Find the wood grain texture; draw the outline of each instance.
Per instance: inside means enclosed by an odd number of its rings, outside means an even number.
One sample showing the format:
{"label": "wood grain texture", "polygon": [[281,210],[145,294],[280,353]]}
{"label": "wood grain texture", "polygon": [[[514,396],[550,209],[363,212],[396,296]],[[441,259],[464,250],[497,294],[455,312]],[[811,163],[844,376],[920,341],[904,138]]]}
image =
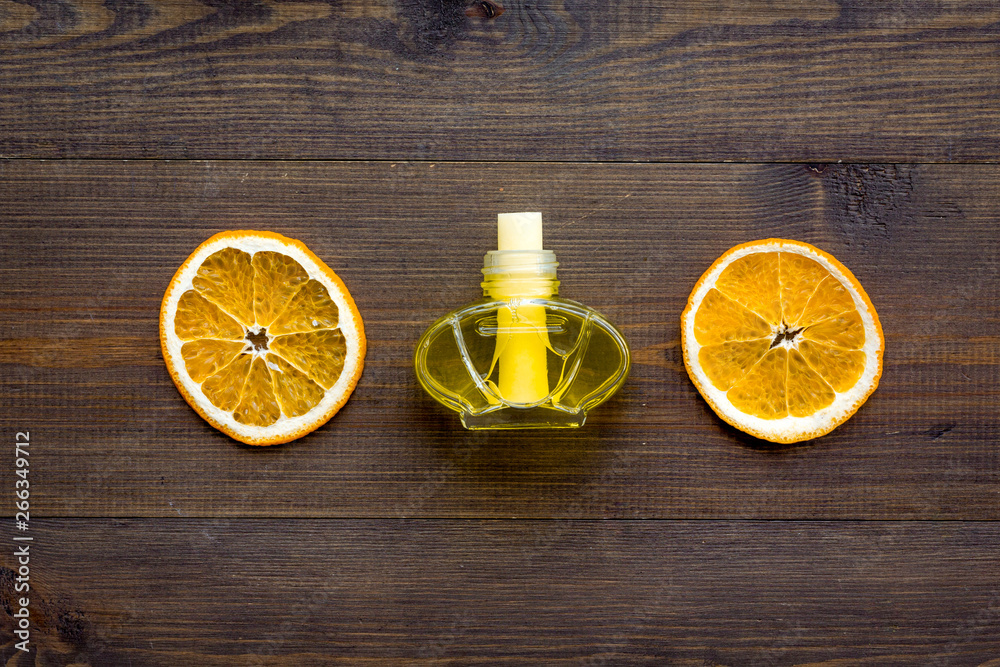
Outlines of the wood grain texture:
{"label": "wood grain texture", "polygon": [[[2,615],[0,657],[9,665],[305,666],[339,664],[424,665],[858,665],[996,665],[1000,617],[1000,572],[994,552],[1000,532],[996,523],[918,522],[780,522],[232,520],[48,520],[38,523],[31,612],[36,620],[36,654],[12,661],[10,617]],[[4,605],[11,603],[12,570],[5,552],[0,577]]]}
{"label": "wood grain texture", "polygon": [[536,2],[504,0],[503,13],[487,12],[470,0],[225,0],[2,0],[0,8],[0,157],[196,158],[281,158],[673,161],[680,160],[815,161],[996,161],[1000,148],[1000,8],[993,2],[921,0],[887,3],[852,0],[659,1],[543,0]]}
{"label": "wood grain texture", "polygon": [[[200,162],[0,161],[0,219],[5,239],[0,260],[0,400],[7,431],[31,429],[40,516],[171,517],[547,517],[569,518],[998,519],[1000,438],[1000,261],[1000,166],[681,165],[334,162]],[[157,327],[159,301],[175,269],[200,242],[218,230],[266,228],[303,241],[345,279],[364,318],[370,346],[364,376],[348,405],[328,425],[291,445],[261,449],[242,447],[204,423],[178,395],[160,357]],[[678,345],[680,312],[696,279],[720,253],[739,242],[775,236],[804,240],[829,251],[856,274],[878,309],[886,334],[885,373],[880,387],[858,414],[827,437],[795,446],[773,446],[743,435],[717,419],[687,379]],[[634,352],[634,369],[622,392],[595,412],[579,432],[466,433],[455,416],[424,395],[411,371],[412,346],[431,320],[479,295],[481,256],[494,243],[496,211],[544,210],[547,242],[560,259],[561,294],[595,307],[622,328]],[[11,470],[2,469],[0,486],[9,485]]]}

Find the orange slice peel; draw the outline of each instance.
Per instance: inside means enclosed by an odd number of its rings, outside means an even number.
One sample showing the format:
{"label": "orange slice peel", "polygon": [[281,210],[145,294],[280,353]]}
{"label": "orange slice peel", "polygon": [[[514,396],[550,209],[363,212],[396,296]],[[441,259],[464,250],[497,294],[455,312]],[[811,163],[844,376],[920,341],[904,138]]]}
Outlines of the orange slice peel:
{"label": "orange slice peel", "polygon": [[685,366],[692,381],[713,410],[727,423],[755,437],[778,443],[792,443],[823,436],[850,418],[875,390],[881,377],[884,337],[876,310],[856,277],[833,256],[807,243],[780,239],[769,239],[737,245],[718,258],[696,283],[681,318],[681,340]]}
{"label": "orange slice peel", "polygon": [[174,275],[161,302],[160,338],[163,357],[178,390],[195,411],[216,428],[239,441],[251,445],[273,445],[295,440],[324,424],[346,403],[361,376],[367,346],[361,316],[342,279],[300,241],[262,231],[229,231],[214,235],[196,248]]}

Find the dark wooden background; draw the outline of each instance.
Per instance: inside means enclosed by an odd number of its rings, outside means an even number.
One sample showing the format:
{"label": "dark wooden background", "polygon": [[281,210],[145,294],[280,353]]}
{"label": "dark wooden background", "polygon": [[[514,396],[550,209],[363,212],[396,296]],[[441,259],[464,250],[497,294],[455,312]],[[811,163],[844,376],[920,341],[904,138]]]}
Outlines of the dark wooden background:
{"label": "dark wooden background", "polygon": [[[14,542],[0,548],[0,661],[8,665],[298,665],[359,664],[480,665],[1000,665],[1000,3],[953,0],[564,1],[356,0],[0,0],[0,437],[10,448],[0,474],[2,505],[13,515],[13,433],[31,432],[31,653],[13,647]],[[173,271],[201,241],[219,230],[271,229],[303,241],[340,274],[358,301],[370,343],[364,374],[352,399],[328,425],[289,446],[242,447],[203,422],[176,392],[159,354],[159,303]],[[687,379],[679,349],[679,316],[694,282],[715,258],[735,243],[774,236],[806,240],[834,254],[858,276],[878,310],[887,338],[881,387],[848,423],[817,441],[779,447],[747,437],[717,419]],[[577,432],[470,433],[421,391],[411,370],[412,345],[433,318],[477,296],[481,256],[494,242],[497,211],[543,210],[548,244],[559,256],[563,295],[596,307],[622,328],[635,354],[631,379]]]}

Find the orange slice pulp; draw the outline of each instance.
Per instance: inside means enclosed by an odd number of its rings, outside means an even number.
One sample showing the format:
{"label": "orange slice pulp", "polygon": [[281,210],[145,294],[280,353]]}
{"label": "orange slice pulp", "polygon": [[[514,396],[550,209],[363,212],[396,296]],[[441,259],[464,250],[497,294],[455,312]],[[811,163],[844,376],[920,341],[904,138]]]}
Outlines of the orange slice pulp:
{"label": "orange slice pulp", "polygon": [[877,387],[882,372],[883,332],[875,309],[856,277],[834,257],[806,243],[779,239],[771,239],[738,245],[725,253],[704,273],[692,292],[681,318],[684,361],[692,381],[715,412],[732,426],[765,440],[787,444],[825,435],[852,416]]}
{"label": "orange slice pulp", "polygon": [[328,421],[348,400],[361,375],[366,348],[362,319],[350,294],[340,278],[302,243],[270,232],[234,231],[219,233],[202,243],[179,268],[167,288],[160,309],[160,343],[170,375],[186,401],[208,422],[240,442],[255,445],[271,445],[290,441],[309,433]]}

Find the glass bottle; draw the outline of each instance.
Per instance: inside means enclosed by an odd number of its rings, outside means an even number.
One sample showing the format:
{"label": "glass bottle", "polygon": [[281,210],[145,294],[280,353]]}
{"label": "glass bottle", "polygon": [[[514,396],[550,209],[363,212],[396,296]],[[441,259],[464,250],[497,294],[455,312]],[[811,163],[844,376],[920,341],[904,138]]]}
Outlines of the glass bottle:
{"label": "glass bottle", "polygon": [[417,377],[426,391],[439,402],[458,413],[466,429],[567,428],[583,426],[588,411],[606,400],[623,385],[630,367],[630,351],[621,333],[600,313],[577,302],[558,297],[555,253],[542,249],[540,212],[498,215],[498,250],[487,253],[484,260],[483,298],[445,315],[428,328],[417,344],[414,361]]}

